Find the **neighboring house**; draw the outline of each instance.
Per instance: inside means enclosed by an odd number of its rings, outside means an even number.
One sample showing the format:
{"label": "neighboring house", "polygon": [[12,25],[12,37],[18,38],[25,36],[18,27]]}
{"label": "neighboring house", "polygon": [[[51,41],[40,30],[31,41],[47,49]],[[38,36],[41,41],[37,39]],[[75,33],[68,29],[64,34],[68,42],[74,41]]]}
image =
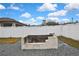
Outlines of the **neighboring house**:
{"label": "neighboring house", "polygon": [[52,26],[59,25],[59,23],[55,21],[49,20],[43,20],[43,21],[42,25],[45,26]]}
{"label": "neighboring house", "polygon": [[0,26],[2,27],[6,27],[19,26],[28,26],[26,24],[20,23],[20,22],[10,18],[0,18]]}

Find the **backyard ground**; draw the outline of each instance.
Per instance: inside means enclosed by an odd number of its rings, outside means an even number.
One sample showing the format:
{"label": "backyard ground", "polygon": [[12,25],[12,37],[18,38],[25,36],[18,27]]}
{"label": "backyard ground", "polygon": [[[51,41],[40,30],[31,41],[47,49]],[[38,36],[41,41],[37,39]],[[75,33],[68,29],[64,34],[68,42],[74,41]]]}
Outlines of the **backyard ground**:
{"label": "backyard ground", "polygon": [[58,36],[58,39],[71,46],[77,48],[79,48],[79,40],[76,40],[68,37],[62,36]]}
{"label": "backyard ground", "polygon": [[7,44],[8,43],[12,44],[17,42],[18,38],[0,38],[0,43]]}
{"label": "backyard ground", "polygon": [[79,49],[77,48],[72,47],[66,44],[59,40],[59,45],[58,49],[49,49],[39,50],[41,49],[37,50],[31,50],[33,49],[29,50],[23,50],[25,51],[21,50],[21,48],[20,41],[16,42],[18,43],[12,44],[0,44],[0,56],[79,56]]}

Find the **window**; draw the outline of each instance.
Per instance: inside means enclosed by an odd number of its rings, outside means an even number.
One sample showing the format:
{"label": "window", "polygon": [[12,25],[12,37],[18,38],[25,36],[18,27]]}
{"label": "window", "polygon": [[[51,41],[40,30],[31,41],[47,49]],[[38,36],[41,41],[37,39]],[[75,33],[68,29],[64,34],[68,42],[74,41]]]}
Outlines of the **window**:
{"label": "window", "polygon": [[12,26],[12,23],[2,23],[2,27],[7,27]]}

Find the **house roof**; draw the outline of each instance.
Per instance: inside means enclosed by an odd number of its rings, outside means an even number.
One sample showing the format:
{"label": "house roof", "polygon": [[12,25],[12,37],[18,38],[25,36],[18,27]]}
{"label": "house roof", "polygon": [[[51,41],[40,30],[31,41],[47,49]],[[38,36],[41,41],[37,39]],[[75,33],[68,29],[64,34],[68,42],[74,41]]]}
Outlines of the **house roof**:
{"label": "house roof", "polygon": [[15,20],[16,19],[6,18],[0,18],[0,23],[16,23],[16,26],[27,26],[27,24],[25,24]]}

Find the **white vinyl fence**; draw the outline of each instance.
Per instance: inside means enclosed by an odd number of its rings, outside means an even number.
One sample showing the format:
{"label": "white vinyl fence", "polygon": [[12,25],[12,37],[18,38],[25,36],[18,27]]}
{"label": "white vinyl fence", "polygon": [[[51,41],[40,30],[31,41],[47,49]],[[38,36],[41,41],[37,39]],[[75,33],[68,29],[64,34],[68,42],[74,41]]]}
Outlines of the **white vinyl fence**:
{"label": "white vinyl fence", "polygon": [[51,26],[40,26],[36,27],[38,26],[34,27],[0,27],[0,37],[24,37],[28,35],[42,35],[40,34],[44,35],[43,34],[45,35],[51,33],[55,33],[58,37],[58,35],[62,35],[73,38],[77,40],[79,40],[79,23],[75,24],[71,24],[65,25]]}

